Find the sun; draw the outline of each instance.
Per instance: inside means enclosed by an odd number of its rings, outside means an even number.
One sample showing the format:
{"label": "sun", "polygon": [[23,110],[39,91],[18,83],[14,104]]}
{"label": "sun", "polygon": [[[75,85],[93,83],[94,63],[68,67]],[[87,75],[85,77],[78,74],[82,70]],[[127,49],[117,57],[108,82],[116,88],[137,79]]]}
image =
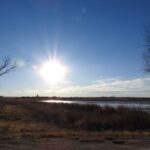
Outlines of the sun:
{"label": "sun", "polygon": [[40,70],[40,73],[45,80],[53,84],[56,84],[62,82],[65,78],[65,77],[67,70],[65,66],[57,61],[53,60],[51,61],[45,62],[42,66]]}

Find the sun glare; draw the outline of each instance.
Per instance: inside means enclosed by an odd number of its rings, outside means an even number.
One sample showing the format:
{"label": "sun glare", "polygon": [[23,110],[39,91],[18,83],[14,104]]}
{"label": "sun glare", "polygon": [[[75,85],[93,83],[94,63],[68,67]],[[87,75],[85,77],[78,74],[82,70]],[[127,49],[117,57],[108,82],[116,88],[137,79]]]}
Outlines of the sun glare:
{"label": "sun glare", "polygon": [[56,61],[51,61],[44,63],[40,71],[40,73],[44,79],[45,79],[49,82],[53,84],[59,83],[60,82],[64,80],[65,78],[66,73],[66,69],[65,66],[64,66],[58,62]]}

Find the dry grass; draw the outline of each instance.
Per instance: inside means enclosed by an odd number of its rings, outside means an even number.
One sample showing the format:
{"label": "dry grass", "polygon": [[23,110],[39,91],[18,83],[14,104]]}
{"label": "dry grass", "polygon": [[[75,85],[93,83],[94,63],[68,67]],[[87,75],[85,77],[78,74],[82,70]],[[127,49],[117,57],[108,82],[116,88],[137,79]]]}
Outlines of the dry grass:
{"label": "dry grass", "polygon": [[49,104],[31,101],[6,100],[8,101],[1,101],[0,106],[0,131],[1,137],[3,136],[26,137],[46,138],[57,137],[63,137],[83,140],[97,140],[108,139],[122,137],[120,138],[149,137],[150,135],[150,114],[142,111],[135,110],[131,110],[124,108],[120,108],[116,109],[107,107],[108,108],[100,108],[96,106],[82,106],[78,105],[58,104]]}
{"label": "dry grass", "polygon": [[101,108],[97,106],[86,106],[74,104],[71,105],[67,104],[52,104],[40,103],[41,102],[37,103],[23,104],[23,106],[29,109],[33,109],[37,114],[36,119],[38,119],[38,116],[42,116],[40,117],[44,119],[43,120],[60,128],[70,129],[81,130],[94,131],[115,130],[127,130],[131,131],[142,130],[150,130],[150,114],[146,112],[137,110],[132,110],[125,108],[121,107],[117,109],[108,107],[104,108]]}

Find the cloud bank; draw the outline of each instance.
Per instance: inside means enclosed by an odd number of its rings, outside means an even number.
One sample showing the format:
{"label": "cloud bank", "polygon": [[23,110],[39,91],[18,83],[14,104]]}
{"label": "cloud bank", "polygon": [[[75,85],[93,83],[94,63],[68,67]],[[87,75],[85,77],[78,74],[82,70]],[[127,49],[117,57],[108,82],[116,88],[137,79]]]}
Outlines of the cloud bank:
{"label": "cloud bank", "polygon": [[18,95],[22,95],[27,96],[25,95],[30,95],[34,96],[38,94],[42,96],[121,96],[146,97],[150,97],[150,77],[142,77],[144,78],[126,79],[119,79],[115,78],[111,79],[101,79],[93,82],[87,85],[75,85],[72,83],[65,83],[61,85],[57,86],[49,87],[38,89],[29,89],[19,90],[15,91],[15,94]]}

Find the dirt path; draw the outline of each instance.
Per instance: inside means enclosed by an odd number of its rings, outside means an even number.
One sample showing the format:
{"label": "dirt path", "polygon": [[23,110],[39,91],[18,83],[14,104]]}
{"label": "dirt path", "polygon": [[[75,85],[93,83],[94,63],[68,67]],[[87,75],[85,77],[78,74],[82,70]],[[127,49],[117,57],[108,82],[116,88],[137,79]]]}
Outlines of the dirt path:
{"label": "dirt path", "polygon": [[134,149],[143,150],[150,150],[150,139],[135,139],[123,141],[119,140],[112,141],[114,140],[97,141],[93,142],[95,141],[90,142],[88,141],[70,140],[61,138],[43,139],[38,141],[26,140],[24,139],[16,140],[0,141],[0,150],[136,150]]}

